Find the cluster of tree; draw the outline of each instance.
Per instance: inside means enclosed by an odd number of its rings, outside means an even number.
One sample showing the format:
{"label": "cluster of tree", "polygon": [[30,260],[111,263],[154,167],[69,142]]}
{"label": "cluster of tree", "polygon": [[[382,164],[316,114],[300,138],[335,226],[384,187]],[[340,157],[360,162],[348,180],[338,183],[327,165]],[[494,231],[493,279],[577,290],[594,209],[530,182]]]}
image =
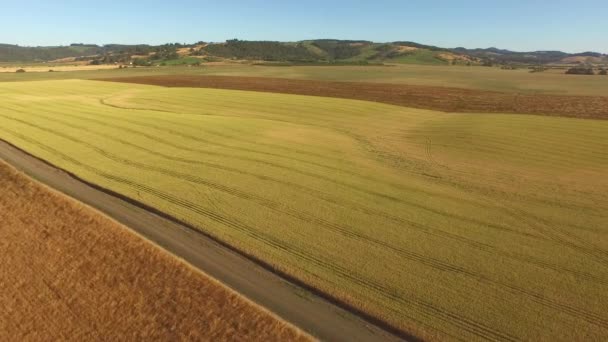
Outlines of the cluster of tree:
{"label": "cluster of tree", "polygon": [[[592,66],[577,66],[575,67],[569,68],[566,72],[566,74],[581,75],[595,75],[595,72]],[[608,75],[608,71],[606,68],[602,67],[598,69],[598,75]]]}
{"label": "cluster of tree", "polygon": [[311,52],[301,43],[297,43],[289,44],[280,42],[268,41],[245,41],[235,39],[229,40],[222,44],[209,44],[198,53],[227,58],[242,59],[253,59],[269,61],[307,61],[314,60],[318,57]]}
{"label": "cluster of tree", "polygon": [[42,61],[46,61],[87,54],[94,54],[97,52],[97,48],[79,47],[23,47],[15,45],[0,44],[0,61],[9,62],[19,62]]}
{"label": "cluster of tree", "polygon": [[180,58],[178,51],[178,49],[188,46],[178,43],[171,43],[158,46],[141,49],[134,54],[140,57],[130,58],[133,56],[129,55],[129,60],[133,66],[151,66],[156,64],[165,65],[165,61],[172,60]]}
{"label": "cluster of tree", "polygon": [[595,75],[595,73],[592,67],[580,66],[576,66],[578,67],[573,67],[568,69],[566,72],[566,74],[582,75]]}
{"label": "cluster of tree", "polygon": [[487,67],[493,67],[495,62],[493,58],[485,57],[481,59],[481,65]]}
{"label": "cluster of tree", "polygon": [[153,64],[153,62],[148,58],[133,58],[132,63],[133,66],[152,66]]}
{"label": "cluster of tree", "polygon": [[118,54],[141,55],[147,55],[155,51],[156,47],[148,45],[143,44],[133,45],[109,44],[100,47],[100,54]]}
{"label": "cluster of tree", "polygon": [[331,61],[351,58],[361,54],[362,47],[367,46],[371,44],[371,42],[363,41],[354,41],[332,40],[316,40],[312,42],[312,45],[324,51],[327,56],[327,59]]}
{"label": "cluster of tree", "polygon": [[[15,62],[49,61],[63,58],[74,57],[78,60],[91,60],[103,58],[106,56],[129,55],[146,55],[155,51],[156,47],[145,45],[126,45],[110,44],[102,46],[91,44],[74,43],[69,46],[45,47],[25,47],[14,45],[0,44],[0,61]],[[103,57],[90,57],[92,56],[105,56]]]}
{"label": "cluster of tree", "polygon": [[223,44],[210,44],[201,49],[201,53],[214,56],[227,58],[240,59],[257,59],[267,61],[301,61],[314,60],[316,56],[313,54],[301,43],[287,44],[279,42],[267,41],[246,41],[235,39],[228,40]]}
{"label": "cluster of tree", "polygon": [[548,68],[542,65],[537,65],[535,66],[529,67],[531,73],[534,73],[543,72],[547,70],[548,70]]}
{"label": "cluster of tree", "polygon": [[374,48],[375,52],[375,54],[369,57],[371,58],[368,59],[372,60],[376,59],[381,60],[393,58],[400,56],[403,53],[400,53],[398,49],[396,49],[394,45],[390,44],[382,44],[380,45],[379,45]]}
{"label": "cluster of tree", "polygon": [[120,54],[106,54],[102,56],[97,58],[85,57],[78,58],[77,60],[90,60],[90,65],[113,64],[127,64],[131,62],[131,55],[127,53]]}
{"label": "cluster of tree", "polygon": [[466,55],[483,59],[487,59],[491,58],[495,63],[506,64],[510,63],[527,64],[544,64],[557,62],[572,55],[558,51],[547,51],[525,52],[517,52],[495,48],[481,49],[468,49],[460,47],[460,48],[451,49],[451,51]]}
{"label": "cluster of tree", "polygon": [[98,48],[99,46],[95,44],[91,44],[77,43],[74,43],[70,44],[70,47],[81,47],[94,48]]}
{"label": "cluster of tree", "polygon": [[154,50],[153,54],[149,57],[150,61],[168,60],[180,58],[177,50],[185,46],[178,43],[173,44],[166,44],[159,46]]}

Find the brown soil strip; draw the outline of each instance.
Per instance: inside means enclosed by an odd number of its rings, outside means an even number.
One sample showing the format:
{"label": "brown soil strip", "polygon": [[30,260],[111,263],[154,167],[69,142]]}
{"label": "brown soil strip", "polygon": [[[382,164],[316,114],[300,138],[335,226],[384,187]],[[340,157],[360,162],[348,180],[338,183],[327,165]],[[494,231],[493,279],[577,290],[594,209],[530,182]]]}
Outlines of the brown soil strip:
{"label": "brown soil strip", "polygon": [[332,97],[372,101],[402,106],[451,112],[494,113],[516,113],[596,119],[608,119],[608,96],[573,96],[507,93],[455,88],[374,83],[340,82],[254,77],[207,76],[182,75],[178,76],[169,75],[165,76],[146,76],[99,79],[105,81],[145,84],[169,87],[195,87],[242,90]]}
{"label": "brown soil strip", "polygon": [[91,209],[37,183],[0,161],[0,253],[2,257],[0,263],[0,340],[240,340],[275,341],[292,340],[309,341],[307,336],[212,279],[190,267],[122,226]]}
{"label": "brown soil strip", "polygon": [[[45,188],[50,195],[39,189],[39,184],[27,185],[35,190],[19,203],[20,190],[5,189],[7,182],[0,175],[0,194],[15,193],[10,197],[0,198],[0,255],[8,255],[0,259],[0,307],[11,305],[11,297],[26,289],[36,276],[12,275],[18,285],[5,281],[4,274],[10,275],[10,268],[36,262],[39,266],[34,269],[44,281],[61,290],[57,305],[78,304],[81,311],[98,317],[110,337],[139,333],[137,317],[123,317],[124,311],[157,310],[146,322],[151,330],[161,326],[172,334],[191,322],[199,322],[203,330],[217,327],[219,333],[225,324],[230,324],[233,334],[226,337],[177,338],[173,335],[165,338],[123,338],[162,340],[247,340],[254,339],[285,340],[306,338],[303,334],[292,335],[296,330],[254,305],[240,313],[239,300],[225,300],[222,307],[227,313],[213,309],[213,300],[207,291],[206,277],[188,275],[193,271],[178,262],[140,238],[131,235],[125,228],[79,204],[62,196]],[[153,242],[253,301],[322,340],[341,341],[393,341],[399,338],[362,319],[358,315],[294,284],[226,246],[221,244],[168,216],[129,199],[84,181],[0,139],[0,158],[40,181],[103,212]],[[71,330],[64,330],[67,323],[34,319],[27,320],[24,328],[20,326],[28,312],[37,317],[38,304],[26,304],[38,298],[20,298],[29,311],[16,316],[19,306],[0,313],[0,341],[6,332],[36,340],[39,332],[57,323],[68,337]],[[29,229],[27,225],[54,234],[53,244],[22,236]],[[100,312],[107,303],[112,303],[112,317]],[[111,285],[98,285],[90,279],[111,279]],[[51,273],[44,273],[43,260],[49,260]],[[414,336],[396,331],[401,338],[416,340]],[[256,324],[264,324],[267,333],[257,331]],[[135,303],[128,302],[131,292],[139,298]],[[18,213],[19,206],[27,207],[27,215]],[[13,218],[5,229],[4,216]],[[71,279],[62,279],[64,272],[71,272]],[[38,253],[46,248],[45,257],[39,257]],[[12,248],[19,255],[11,260]],[[53,197],[61,197],[58,205]],[[20,243],[27,244],[28,248],[19,247]],[[182,283],[172,283],[174,277]],[[239,327],[251,330],[239,332]],[[61,268],[53,268],[56,261]],[[59,248],[54,255],[53,247]],[[19,228],[13,232],[12,225]]]}

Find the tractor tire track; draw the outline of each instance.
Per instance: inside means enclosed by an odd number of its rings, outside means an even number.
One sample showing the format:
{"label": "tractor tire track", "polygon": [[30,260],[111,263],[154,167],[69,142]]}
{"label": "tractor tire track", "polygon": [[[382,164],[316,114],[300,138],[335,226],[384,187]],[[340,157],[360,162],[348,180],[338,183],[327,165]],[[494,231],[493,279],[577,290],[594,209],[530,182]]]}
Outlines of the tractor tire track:
{"label": "tractor tire track", "polygon": [[[55,131],[31,124],[32,126],[88,147],[114,161],[140,169],[159,173],[166,176],[209,187],[255,203],[261,206],[306,222],[319,225],[347,237],[389,249],[407,259],[433,268],[466,276],[487,284],[504,288],[513,293],[525,296],[538,303],[583,319],[590,323],[608,328],[608,322],[598,315],[557,302],[535,293],[503,282],[496,281],[463,268],[393,246],[383,241],[357,233],[355,229],[337,224],[305,214],[259,196],[241,191],[222,185],[208,181],[196,176],[152,166],[122,158],[81,140]],[[150,193],[144,185],[133,185],[138,183],[132,183],[132,187],[141,187],[140,190]],[[218,215],[212,211],[207,211],[206,217],[213,213],[217,219]],[[191,210],[196,212],[200,207],[189,206]],[[170,203],[177,202],[173,199]]]}
{"label": "tractor tire track", "polygon": [[457,315],[418,298],[406,298],[398,294],[397,290],[379,284],[367,279],[355,276],[353,271],[337,265],[329,263],[315,256],[300,250],[295,245],[286,245],[284,241],[280,241],[272,237],[261,233],[252,227],[235,218],[228,218],[201,207],[189,201],[175,197],[159,190],[98,170],[41,143],[5,128],[0,127],[3,131],[36,145],[50,153],[54,154],[69,162],[109,180],[128,186],[147,193],[168,202],[199,214],[211,220],[236,230],[271,247],[311,263],[359,286],[374,292],[387,299],[400,303],[405,307],[409,307],[447,323],[455,326],[473,335],[492,341],[517,341],[514,336],[497,330],[468,318]]}
{"label": "tractor tire track", "polygon": [[[584,279],[605,285],[608,283],[593,275],[561,267],[557,265],[550,264],[538,259],[533,259],[529,257],[517,255],[499,250],[493,246],[427,226],[423,226],[415,222],[391,215],[362,206],[356,203],[343,200],[334,199],[328,194],[294,183],[272,178],[267,176],[262,176],[249,172],[224,166],[202,161],[170,156],[150,150],[115,137],[110,137],[111,138],[124,144],[141,150],[151,154],[170,160],[193,164],[197,164],[252,176],[262,180],[274,182],[296,188],[333,204],[370,215],[381,217],[423,232],[432,235],[453,240],[467,245],[478,250],[495,255],[497,254],[509,259],[534,265],[534,266],[558,272],[566,272],[578,278]],[[108,137],[97,132],[92,131],[83,126],[74,125],[58,119],[46,117],[38,114],[30,114],[56,122],[60,122],[65,125],[95,134],[108,138]]]}
{"label": "tractor tire track", "polygon": [[[416,207],[416,208],[433,212],[435,214],[444,216],[448,215],[453,219],[457,219],[503,231],[524,236],[543,240],[546,239],[565,245],[578,250],[584,253],[589,253],[586,249],[568,241],[554,236],[548,236],[542,237],[499,225],[489,223],[454,214],[450,214],[427,207],[392,196],[372,191],[371,194],[384,197],[390,200],[403,203],[407,205]],[[99,124],[129,131],[131,133],[140,135],[155,141],[164,143],[175,148],[183,150],[190,150],[194,152],[218,155],[216,152],[207,152],[203,150],[190,148],[188,146],[178,145],[143,132],[97,120],[89,118],[85,119],[80,116],[65,114],[65,115],[79,118],[83,120],[89,120]],[[239,157],[239,159],[243,159],[289,170],[336,183],[336,181],[330,178],[312,173],[287,167],[274,163],[253,158],[245,157]],[[124,121],[138,125],[153,128],[196,141],[206,143],[208,140],[202,140],[190,135],[185,134],[172,130],[168,130],[159,126],[147,123],[142,123],[137,121],[122,119]],[[338,185],[353,187],[357,190],[369,193],[371,191],[337,181]],[[608,261],[607,259],[601,261]],[[218,154],[222,156],[226,155]]]}
{"label": "tractor tire track", "polygon": [[[64,115],[76,117],[84,120],[88,120],[102,125],[124,130],[137,135],[143,136],[154,141],[163,143],[174,148],[202,154],[212,155],[222,157],[227,157],[262,164],[322,180],[369,195],[377,197],[394,202],[401,203],[414,208],[431,212],[434,214],[469,223],[479,225],[498,230],[530,238],[543,240],[544,237],[524,232],[500,225],[482,221],[461,215],[446,212],[425,206],[390,195],[367,189],[312,172],[306,171],[264,160],[242,156],[235,156],[218,153],[176,144],[167,140],[149,134],[144,132],[105,122],[89,118],[84,118],[69,114]],[[157,126],[124,119],[121,120],[142,126],[146,126],[163,131],[167,131],[164,128]],[[197,141],[195,137],[183,134],[176,131],[168,132],[186,138],[191,138]]]}

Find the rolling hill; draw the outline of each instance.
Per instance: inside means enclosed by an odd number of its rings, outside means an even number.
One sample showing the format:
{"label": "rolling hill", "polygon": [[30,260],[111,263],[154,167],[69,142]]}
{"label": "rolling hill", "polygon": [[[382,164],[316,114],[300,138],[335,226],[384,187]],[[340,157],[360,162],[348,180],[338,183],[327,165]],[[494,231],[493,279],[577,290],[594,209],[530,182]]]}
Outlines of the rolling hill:
{"label": "rolling hill", "polygon": [[[70,61],[84,61],[94,63],[128,63],[138,60],[142,65],[169,62],[180,64],[179,59],[192,56],[203,61],[243,60],[272,63],[280,62],[299,63],[364,64],[378,64],[387,63],[440,65],[459,64],[463,65],[492,64],[608,64],[608,55],[592,52],[573,54],[557,51],[517,52],[494,48],[483,49],[445,48],[405,41],[382,43],[360,40],[317,39],[294,42],[262,41],[248,41],[233,39],[221,43],[167,44],[157,46],[145,45],[129,45],[109,44],[101,46],[93,44],[72,44],[68,46],[38,47],[25,47],[14,45],[0,44],[0,62],[45,62],[61,60]],[[189,62],[182,64],[192,64],[192,57]]]}

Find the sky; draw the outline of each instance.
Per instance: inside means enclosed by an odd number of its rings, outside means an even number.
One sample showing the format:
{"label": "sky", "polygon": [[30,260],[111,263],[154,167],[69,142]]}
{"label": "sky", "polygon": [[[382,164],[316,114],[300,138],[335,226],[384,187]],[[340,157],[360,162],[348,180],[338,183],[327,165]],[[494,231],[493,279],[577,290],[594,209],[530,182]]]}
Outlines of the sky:
{"label": "sky", "polygon": [[544,50],[560,50],[568,52],[594,51],[608,53],[608,0],[588,0],[582,3],[558,0],[548,1],[533,0],[487,1],[469,0],[447,1],[441,0],[429,1],[385,0],[367,1],[319,0],[297,1],[243,1],[232,0],[218,1],[165,0],[129,1],[84,1],[60,0],[48,1],[32,0],[25,2],[0,0],[0,43],[16,44],[26,46],[67,45],[71,43],[87,43],[106,44],[110,43],[131,44],[137,43],[158,44],[171,42],[192,43],[200,41],[219,42],[227,39],[292,41],[321,38],[369,40],[377,42],[412,41],[444,47],[495,47],[521,51]]}

